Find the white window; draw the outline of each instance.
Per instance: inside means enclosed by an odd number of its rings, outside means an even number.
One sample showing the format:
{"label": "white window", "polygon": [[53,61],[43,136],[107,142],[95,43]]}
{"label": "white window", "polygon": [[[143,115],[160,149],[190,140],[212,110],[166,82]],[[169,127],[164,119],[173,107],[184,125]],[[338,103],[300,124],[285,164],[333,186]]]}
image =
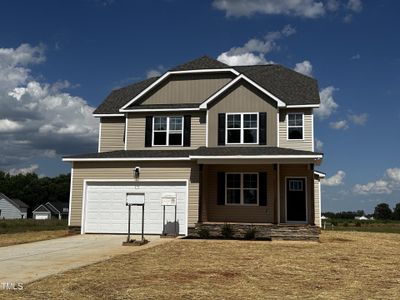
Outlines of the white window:
{"label": "white window", "polygon": [[226,115],[226,144],[257,144],[258,140],[259,120],[258,113],[230,113]]}
{"label": "white window", "polygon": [[304,114],[302,113],[289,113],[288,116],[288,139],[291,140],[301,140],[303,139],[304,119]]}
{"label": "white window", "polygon": [[225,205],[258,205],[258,173],[226,173],[226,196]]}
{"label": "white window", "polygon": [[303,181],[301,180],[295,180],[291,179],[290,181],[289,179],[289,191],[303,191]]}
{"label": "white window", "polygon": [[153,146],[183,146],[183,117],[179,116],[177,117],[173,116],[173,117],[158,116],[153,118]]}

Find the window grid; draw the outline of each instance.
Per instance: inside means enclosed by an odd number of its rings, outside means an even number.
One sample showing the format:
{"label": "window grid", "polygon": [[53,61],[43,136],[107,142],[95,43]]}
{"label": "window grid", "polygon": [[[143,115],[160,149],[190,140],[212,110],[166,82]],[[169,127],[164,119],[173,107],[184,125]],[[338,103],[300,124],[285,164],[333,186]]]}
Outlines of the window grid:
{"label": "window grid", "polygon": [[[258,206],[259,204],[259,177],[258,173],[226,173],[225,184],[225,204],[228,205],[241,205]],[[228,192],[231,191],[240,191],[240,202],[238,203],[234,203],[228,202]],[[251,191],[255,192],[256,196],[256,202],[254,203],[245,203],[245,192],[247,191]],[[244,181],[245,176],[252,176],[250,175],[255,175],[256,180],[255,181],[255,187],[246,187],[244,186],[245,180]],[[233,176],[240,176],[240,180],[239,181],[240,183],[238,187],[235,187],[229,186],[228,179],[230,175]]]}
{"label": "window grid", "polygon": [[[152,146],[183,146],[183,116],[174,117],[157,116],[153,118]],[[165,144],[155,144],[155,133],[165,133]],[[174,144],[170,145],[170,136],[176,134],[180,134],[181,136],[179,144]]]}
{"label": "window grid", "polygon": [[[226,113],[226,125],[225,144],[258,144],[259,134],[259,113]],[[239,133],[238,141],[230,142],[229,139],[230,135],[229,134],[230,131],[233,132],[235,131]],[[254,137],[254,142],[250,142],[246,141],[246,134],[251,134],[247,137],[252,137],[252,132]]]}
{"label": "window grid", "polygon": [[287,139],[290,140],[303,140],[304,138],[304,114],[302,113],[289,113],[287,116]]}

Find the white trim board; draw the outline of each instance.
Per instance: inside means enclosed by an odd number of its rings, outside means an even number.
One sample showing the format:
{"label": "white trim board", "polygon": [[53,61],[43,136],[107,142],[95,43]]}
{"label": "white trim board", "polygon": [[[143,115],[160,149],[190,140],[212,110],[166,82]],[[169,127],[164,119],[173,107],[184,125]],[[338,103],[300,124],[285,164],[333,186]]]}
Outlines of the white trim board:
{"label": "white trim board", "polygon": [[71,214],[72,206],[71,208],[72,203],[73,189],[73,181],[74,169],[73,164],[72,164],[70,176],[70,186],[69,203],[68,221],[68,226],[71,226]]}
{"label": "white trim board", "polygon": [[240,155],[232,155],[230,156],[200,156],[178,157],[162,157],[156,158],[152,157],[144,158],[146,157],[138,158],[63,158],[62,161],[176,161],[185,161],[203,159],[208,160],[241,159],[239,160],[256,159],[310,159],[319,160],[323,158],[323,155],[250,155],[246,156]]}
{"label": "white trim board", "polygon": [[286,107],[286,105],[284,102],[274,95],[260,86],[256,83],[244,75],[242,74],[231,81],[218,91],[212,95],[202,103],[201,102],[200,108],[203,109],[207,109],[208,104],[214,100],[224,92],[235,84],[240,80],[242,79],[246,81],[268,96],[277,102],[279,108],[280,107]]}
{"label": "white trim board", "polygon": [[175,71],[171,71],[167,72],[149,86],[141,92],[126,104],[118,111],[123,112],[132,111],[126,108],[128,107],[139,99],[148,92],[150,91],[171,75],[182,74],[208,73],[225,72],[230,72],[234,74],[235,75],[239,75],[239,72],[238,72],[232,68],[226,68],[222,69],[201,69],[195,70]]}
{"label": "white trim board", "polygon": [[96,118],[107,117],[122,117],[125,115],[121,113],[116,113],[114,114],[92,114],[92,116]]}

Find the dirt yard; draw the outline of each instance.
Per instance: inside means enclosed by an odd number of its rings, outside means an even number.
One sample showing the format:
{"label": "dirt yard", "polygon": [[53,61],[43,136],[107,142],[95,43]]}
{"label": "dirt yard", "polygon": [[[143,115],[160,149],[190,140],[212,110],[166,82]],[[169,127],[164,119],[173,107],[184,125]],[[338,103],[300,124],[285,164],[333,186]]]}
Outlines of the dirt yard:
{"label": "dirt yard", "polygon": [[8,246],[13,245],[32,242],[45,240],[63,237],[68,235],[68,230],[51,230],[49,231],[40,231],[22,232],[18,233],[0,234],[0,247]]}
{"label": "dirt yard", "polygon": [[0,291],[0,298],[9,299],[283,299],[400,299],[400,234],[347,232],[322,232],[321,243],[311,242],[273,242],[198,240],[177,240],[146,250],[126,255],[119,256],[107,261],[46,278],[28,285],[21,291]]}

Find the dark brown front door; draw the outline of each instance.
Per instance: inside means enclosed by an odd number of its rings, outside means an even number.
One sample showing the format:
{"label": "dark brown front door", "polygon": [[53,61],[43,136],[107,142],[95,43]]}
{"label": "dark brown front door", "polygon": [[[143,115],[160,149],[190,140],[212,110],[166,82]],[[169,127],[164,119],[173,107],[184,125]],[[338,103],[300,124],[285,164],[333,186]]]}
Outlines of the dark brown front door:
{"label": "dark brown front door", "polygon": [[305,222],[307,221],[306,210],[306,193],[305,178],[287,178],[286,185],[287,212],[287,221],[292,221]]}

